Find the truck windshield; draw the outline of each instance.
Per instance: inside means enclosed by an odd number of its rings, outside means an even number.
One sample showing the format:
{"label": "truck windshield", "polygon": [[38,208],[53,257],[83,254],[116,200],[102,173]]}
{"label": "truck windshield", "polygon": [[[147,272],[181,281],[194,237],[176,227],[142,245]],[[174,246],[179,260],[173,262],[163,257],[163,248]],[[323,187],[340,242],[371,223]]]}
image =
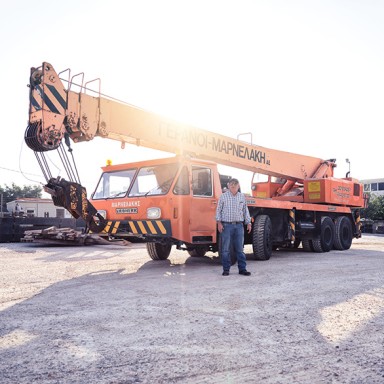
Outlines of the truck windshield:
{"label": "truck windshield", "polygon": [[101,177],[98,184],[96,189],[93,195],[93,199],[101,199],[121,197],[125,196],[130,186],[137,169],[131,169],[127,170],[111,172],[104,172]]}
{"label": "truck windshield", "polygon": [[147,166],[140,168],[140,169],[130,190],[129,196],[156,195],[162,195],[166,194],[169,190],[173,182],[177,172],[178,168],[178,163],[172,163],[170,164],[165,164],[154,166]]}

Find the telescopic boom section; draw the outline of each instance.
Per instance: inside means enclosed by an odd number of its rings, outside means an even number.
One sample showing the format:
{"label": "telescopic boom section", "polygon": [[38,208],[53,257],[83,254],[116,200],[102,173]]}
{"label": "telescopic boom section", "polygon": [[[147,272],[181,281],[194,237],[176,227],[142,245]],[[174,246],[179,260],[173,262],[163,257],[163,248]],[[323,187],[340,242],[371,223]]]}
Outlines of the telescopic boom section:
{"label": "telescopic boom section", "polygon": [[133,144],[177,154],[182,154],[213,161],[220,164],[300,182],[310,177],[333,177],[334,160],[327,160],[270,149],[254,145],[212,132],[176,122],[136,107],[103,97],[99,94],[95,97],[84,92],[88,91],[82,85],[79,93],[70,90],[72,83],[70,81],[67,90],[50,63],[44,62],[41,68],[32,68],[30,82],[30,105],[29,124],[25,136],[26,144],[35,151],[40,152],[56,149],[64,137],[68,136],[75,142],[92,140],[96,136]]}

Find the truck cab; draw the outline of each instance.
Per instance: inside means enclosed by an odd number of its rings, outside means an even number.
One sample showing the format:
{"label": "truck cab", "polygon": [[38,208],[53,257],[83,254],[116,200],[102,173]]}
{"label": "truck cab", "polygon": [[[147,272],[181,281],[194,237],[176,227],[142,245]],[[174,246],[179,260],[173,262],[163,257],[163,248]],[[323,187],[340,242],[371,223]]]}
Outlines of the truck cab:
{"label": "truck cab", "polygon": [[222,192],[222,186],[218,172],[216,163],[180,156],[170,158],[115,165],[108,165],[102,168],[102,174],[90,200],[101,216],[109,223],[104,231],[104,236],[111,236],[126,237],[129,241],[140,242],[152,241],[172,245],[186,245],[188,249],[205,248],[206,251],[217,242],[217,236],[215,215],[218,198]]}

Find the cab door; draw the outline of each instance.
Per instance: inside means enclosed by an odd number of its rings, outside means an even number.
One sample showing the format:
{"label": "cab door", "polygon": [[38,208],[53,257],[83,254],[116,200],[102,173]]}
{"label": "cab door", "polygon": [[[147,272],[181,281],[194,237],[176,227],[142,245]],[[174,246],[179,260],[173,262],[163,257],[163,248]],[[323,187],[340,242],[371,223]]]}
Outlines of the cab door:
{"label": "cab door", "polygon": [[211,243],[216,242],[216,218],[215,220],[217,201],[214,195],[214,189],[213,182],[214,178],[213,171],[209,166],[195,164],[191,166],[191,172],[192,192],[190,216],[190,221],[191,243]]}

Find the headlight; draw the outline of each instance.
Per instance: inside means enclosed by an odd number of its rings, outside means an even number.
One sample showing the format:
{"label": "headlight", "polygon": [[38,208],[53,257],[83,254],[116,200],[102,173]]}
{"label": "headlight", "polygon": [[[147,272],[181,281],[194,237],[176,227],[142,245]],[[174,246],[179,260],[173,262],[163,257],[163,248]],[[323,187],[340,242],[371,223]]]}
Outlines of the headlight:
{"label": "headlight", "polygon": [[107,217],[106,212],[105,210],[98,210],[98,212],[97,210],[98,214],[99,214],[104,218],[102,219],[106,219],[106,215]]}
{"label": "headlight", "polygon": [[147,209],[147,218],[150,219],[159,219],[161,216],[161,209],[157,207],[152,207]]}

